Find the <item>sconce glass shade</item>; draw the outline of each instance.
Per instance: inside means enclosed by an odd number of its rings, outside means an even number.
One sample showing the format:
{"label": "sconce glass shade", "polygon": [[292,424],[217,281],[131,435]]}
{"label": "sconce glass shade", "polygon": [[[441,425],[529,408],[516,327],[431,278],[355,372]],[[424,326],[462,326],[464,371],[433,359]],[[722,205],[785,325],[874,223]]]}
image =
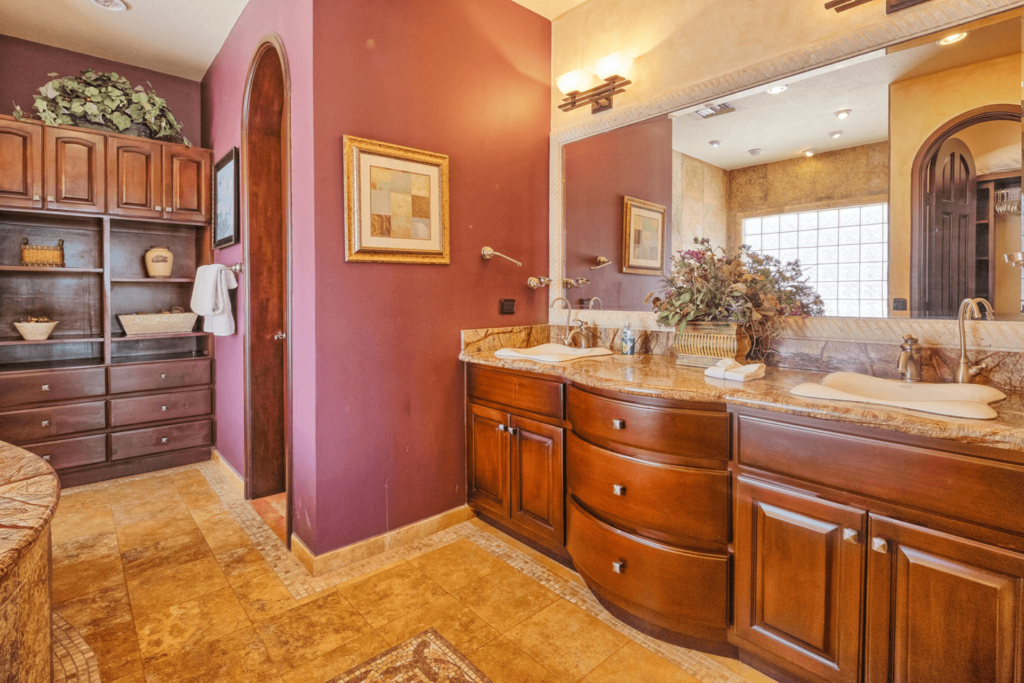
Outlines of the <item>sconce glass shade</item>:
{"label": "sconce glass shade", "polygon": [[634,59],[625,53],[620,51],[597,60],[594,72],[600,79],[605,80],[613,76],[619,76],[628,79]]}
{"label": "sconce glass shade", "polygon": [[582,69],[575,69],[556,78],[556,85],[563,94],[567,95],[573,92],[581,92],[586,90],[590,87],[592,80],[592,74]]}

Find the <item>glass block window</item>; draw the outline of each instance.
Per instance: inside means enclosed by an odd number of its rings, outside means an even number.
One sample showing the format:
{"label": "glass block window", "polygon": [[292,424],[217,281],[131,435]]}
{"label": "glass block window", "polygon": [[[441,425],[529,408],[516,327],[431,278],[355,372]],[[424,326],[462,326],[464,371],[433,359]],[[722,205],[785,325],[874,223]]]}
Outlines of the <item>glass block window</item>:
{"label": "glass block window", "polygon": [[808,281],[823,296],[826,316],[861,317],[888,317],[888,207],[886,203],[749,218],[742,221],[743,243],[755,251],[779,258],[784,263],[799,260]]}

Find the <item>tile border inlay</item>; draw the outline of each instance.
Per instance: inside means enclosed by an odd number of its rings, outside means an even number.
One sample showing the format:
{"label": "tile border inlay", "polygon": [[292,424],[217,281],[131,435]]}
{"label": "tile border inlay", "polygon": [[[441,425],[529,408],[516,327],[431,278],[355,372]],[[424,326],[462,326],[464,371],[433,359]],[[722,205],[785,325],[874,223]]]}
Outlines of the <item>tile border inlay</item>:
{"label": "tile border inlay", "polygon": [[57,613],[52,612],[52,647],[53,683],[101,683],[98,663],[95,654],[75,628]]}

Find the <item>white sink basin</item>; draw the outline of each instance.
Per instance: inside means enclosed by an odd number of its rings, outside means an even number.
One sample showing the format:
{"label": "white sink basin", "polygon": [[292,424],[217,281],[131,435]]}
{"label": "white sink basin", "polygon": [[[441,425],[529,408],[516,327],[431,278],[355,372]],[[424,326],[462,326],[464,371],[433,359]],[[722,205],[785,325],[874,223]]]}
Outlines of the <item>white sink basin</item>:
{"label": "white sink basin", "polygon": [[576,348],[554,343],[550,343],[528,348],[503,348],[495,352],[496,357],[510,359],[525,359],[551,363],[559,363],[586,358],[611,355],[612,351],[606,348]]}
{"label": "white sink basin", "polygon": [[792,394],[809,398],[869,403],[904,408],[953,417],[976,419],[996,419],[997,413],[988,405],[1005,399],[1006,395],[991,387],[969,384],[941,384],[913,383],[877,378],[855,373],[841,372],[827,375],[820,384],[801,384],[791,390]]}

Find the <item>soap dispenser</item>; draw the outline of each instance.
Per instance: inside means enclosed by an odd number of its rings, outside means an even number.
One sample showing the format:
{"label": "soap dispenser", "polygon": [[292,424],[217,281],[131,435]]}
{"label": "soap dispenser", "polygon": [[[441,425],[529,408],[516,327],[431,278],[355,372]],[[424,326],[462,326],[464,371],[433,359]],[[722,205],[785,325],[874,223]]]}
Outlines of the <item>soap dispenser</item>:
{"label": "soap dispenser", "polygon": [[636,349],[636,337],[634,333],[631,329],[629,320],[627,319],[625,326],[622,330],[620,335],[621,343],[621,351],[622,355],[635,355]]}

